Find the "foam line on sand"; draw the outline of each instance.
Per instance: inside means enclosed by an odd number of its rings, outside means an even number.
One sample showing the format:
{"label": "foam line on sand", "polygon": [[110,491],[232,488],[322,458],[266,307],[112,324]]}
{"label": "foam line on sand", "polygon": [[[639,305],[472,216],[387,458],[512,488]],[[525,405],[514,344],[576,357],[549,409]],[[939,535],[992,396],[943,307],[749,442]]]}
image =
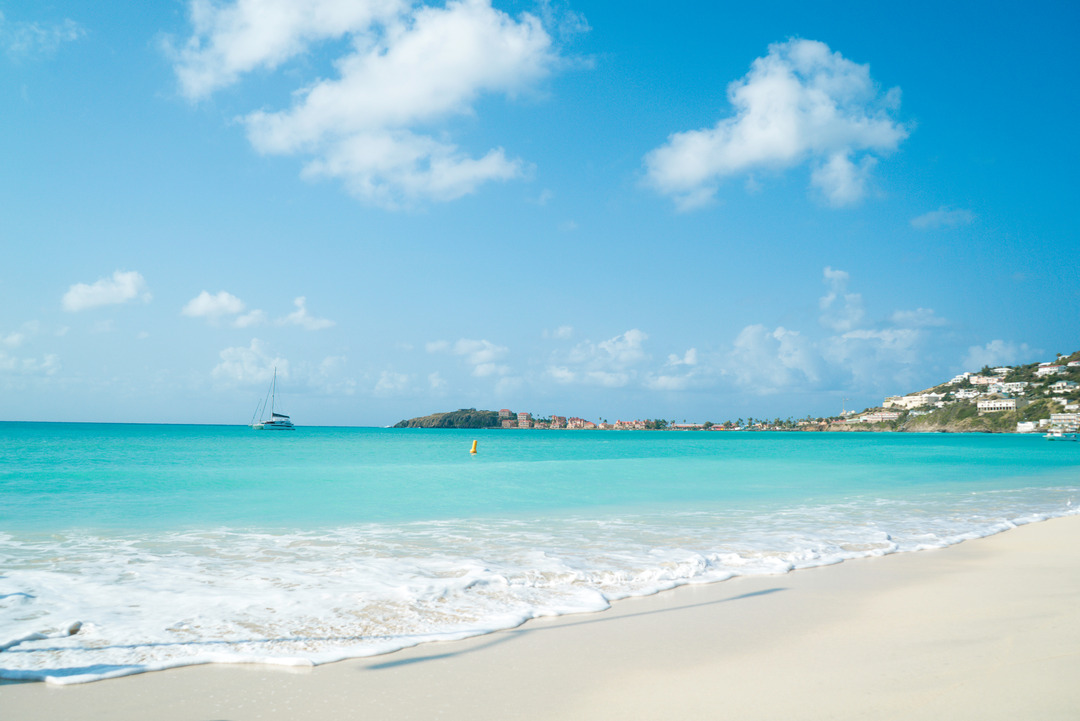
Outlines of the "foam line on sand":
{"label": "foam line on sand", "polygon": [[534,621],[512,630],[458,642],[431,644],[387,655],[303,670],[260,666],[199,666],[68,687],[31,683],[0,685],[0,707],[6,720],[205,720],[405,719],[707,719],[1077,719],[1080,704],[1080,515],[1030,525],[946,549],[860,560],[778,576],[737,579],[618,602],[610,611]]}

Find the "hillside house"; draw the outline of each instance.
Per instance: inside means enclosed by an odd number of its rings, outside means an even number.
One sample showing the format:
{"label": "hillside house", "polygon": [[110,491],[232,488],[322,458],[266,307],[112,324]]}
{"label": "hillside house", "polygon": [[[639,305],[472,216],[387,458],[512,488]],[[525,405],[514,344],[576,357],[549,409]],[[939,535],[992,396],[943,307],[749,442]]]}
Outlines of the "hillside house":
{"label": "hillside house", "polygon": [[1078,388],[1078,384],[1074,381],[1068,380],[1062,380],[1054,383],[1049,386],[1049,391],[1056,394],[1063,393],[1069,393]]}
{"label": "hillside house", "polygon": [[1011,398],[1003,398],[999,399],[981,399],[977,401],[977,408],[980,413],[987,412],[1009,411],[1016,410],[1016,400]]}

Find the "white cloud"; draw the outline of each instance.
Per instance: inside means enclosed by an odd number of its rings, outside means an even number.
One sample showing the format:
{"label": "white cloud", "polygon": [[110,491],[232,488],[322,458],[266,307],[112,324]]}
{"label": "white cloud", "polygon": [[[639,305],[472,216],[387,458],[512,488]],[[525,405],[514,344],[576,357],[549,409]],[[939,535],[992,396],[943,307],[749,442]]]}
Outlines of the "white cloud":
{"label": "white cloud", "polygon": [[631,329],[620,335],[593,345],[587,341],[576,347],[572,353],[571,358],[577,361],[621,368],[637,363],[646,357],[642,346],[649,335],[638,329]]}
{"label": "white cloud", "polygon": [[729,358],[728,370],[736,379],[739,384],[761,393],[774,393],[805,383],[816,383],[821,377],[821,356],[810,340],[798,332],[780,327],[770,330],[759,323],[744,328],[735,339]]}
{"label": "white cloud", "polygon": [[929,229],[948,228],[972,224],[976,216],[972,211],[964,209],[956,209],[946,206],[942,206],[937,210],[929,212],[912,219],[910,222],[913,227],[923,230]]}
{"label": "white cloud", "polygon": [[447,383],[439,372],[433,372],[428,375],[429,386],[432,391],[441,391],[446,387]]}
{"label": "white cloud", "polygon": [[193,0],[191,13],[194,35],[176,55],[176,69],[183,91],[192,99],[202,98],[257,68],[272,69],[322,40],[349,38],[349,51],[335,62],[336,77],[320,79],[297,91],[291,109],[253,112],[242,119],[254,148],[263,154],[309,156],[303,176],[340,178],[351,193],[364,201],[392,208],[427,200],[451,200],[473,192],[483,182],[520,178],[529,170],[521,160],[509,158],[501,147],[474,158],[431,128],[447,118],[475,115],[475,103],[486,94],[514,95],[529,90],[554,70],[560,60],[540,19],[527,13],[515,19],[491,6],[490,0],[453,0],[439,7],[384,0],[349,2],[342,0],[245,0],[217,5],[204,0]]}
{"label": "white cloud", "polygon": [[234,315],[243,312],[246,306],[240,299],[225,291],[221,291],[214,295],[204,290],[197,296],[189,301],[181,310],[182,314],[191,317],[204,317],[213,320],[225,315]]}
{"label": "white cloud", "polygon": [[0,350],[0,373],[15,375],[44,376],[51,376],[56,374],[60,368],[59,356],[52,354],[45,354],[39,358],[29,357],[17,357]]}
{"label": "white cloud", "polygon": [[986,366],[992,367],[1030,362],[1032,358],[1037,356],[1042,352],[1032,348],[1025,343],[1018,344],[998,339],[990,342],[983,346],[970,346],[963,362],[964,368],[972,371],[976,371]]}
{"label": "white cloud", "polygon": [[819,307],[822,312],[819,319],[822,324],[835,331],[841,332],[849,330],[859,324],[863,318],[864,312],[861,293],[846,293],[849,276],[847,272],[826,267],[823,272],[824,281],[829,289],[827,294],[819,299]]}
{"label": "white cloud", "polygon": [[[929,308],[895,311],[886,320],[870,321],[866,318],[861,294],[848,292],[851,277],[847,272],[826,266],[822,275],[829,292],[819,300],[821,325],[828,331],[824,334],[756,324],[745,327],[736,338],[730,351],[718,359],[718,370],[745,390],[762,394],[781,392],[804,393],[842,389],[846,392],[891,394],[911,389],[911,385],[925,380],[927,348],[946,321]],[[689,378],[690,383],[701,378]]]}
{"label": "white cloud", "polygon": [[0,11],[0,47],[13,59],[21,59],[37,56],[49,55],[57,51],[62,44],[80,39],[86,35],[86,30],[73,20],[67,19],[57,23],[45,23],[21,21],[8,21]]}
{"label": "white cloud", "polygon": [[147,291],[145,280],[138,272],[116,270],[110,278],[102,278],[91,284],[79,283],[72,285],[62,299],[63,308],[71,313],[105,305],[120,304],[139,297],[146,303],[151,299],[151,294]]}
{"label": "white cloud", "polygon": [[261,310],[255,309],[245,314],[237,316],[233,321],[233,325],[238,328],[245,328],[263,324],[267,322],[267,318],[265,312]]}
{"label": "white cloud", "polygon": [[920,307],[915,310],[909,311],[897,311],[892,314],[891,321],[898,326],[909,327],[924,327],[943,326],[948,324],[948,320],[935,314],[934,310]]}
{"label": "white cloud", "polygon": [[25,341],[25,334],[18,332],[14,332],[0,336],[0,344],[4,345],[10,348],[14,348],[19,346]]}
{"label": "white cloud", "polygon": [[863,197],[870,172],[877,163],[877,158],[867,156],[861,159],[858,164],[852,162],[849,151],[836,152],[811,172],[811,185],[821,190],[828,205],[838,207],[853,204]]}
{"label": "white cloud", "polygon": [[476,377],[486,377],[496,375],[505,375],[510,371],[508,366],[491,363],[482,363],[475,366],[472,373]]}
{"label": "white cloud", "polygon": [[630,329],[624,333],[599,343],[583,341],[548,366],[545,371],[545,376],[561,384],[580,383],[612,388],[627,386],[639,376],[637,366],[649,358],[642,347],[649,335],[638,329]]}
{"label": "white cloud", "polygon": [[278,325],[297,325],[307,330],[318,330],[328,328],[334,326],[335,322],[331,320],[316,318],[308,314],[306,307],[306,299],[303,295],[294,299],[294,304],[297,309],[292,313],[284,317],[280,318],[276,321]]}
{"label": "white cloud", "polygon": [[735,113],[709,128],[672,134],[666,143],[650,152],[644,159],[647,183],[660,192],[674,197],[681,210],[710,203],[722,178],[762,169],[784,169],[808,163],[812,170],[812,183],[833,206],[856,202],[864,195],[868,176],[879,155],[894,151],[909,132],[890,116],[899,106],[899,90],[895,88],[883,94],[871,78],[868,65],[856,64],[817,41],[797,39],[770,45],[768,55],[755,60],[747,76],[728,85],[728,99]]}
{"label": "white cloud", "polygon": [[216,379],[241,385],[263,384],[270,383],[276,367],[279,378],[289,378],[289,361],[279,356],[270,355],[263,342],[255,337],[248,347],[234,347],[223,349],[219,355],[222,361],[212,370],[212,376]]}
{"label": "white cloud", "polygon": [[445,341],[438,341],[429,343],[425,346],[429,353],[440,353],[445,352],[464,357],[467,363],[473,367],[472,374],[476,377],[501,376],[508,374],[510,370],[508,366],[496,363],[508,353],[509,349],[484,340],[461,339],[452,345]]}
{"label": "white cloud", "polygon": [[850,331],[824,340],[821,344],[822,355],[829,366],[842,376],[844,385],[850,388],[863,391],[871,389],[893,393],[906,391],[915,380],[923,357],[921,352],[925,342],[924,331],[911,328],[886,328],[875,329],[863,328]]}
{"label": "white cloud", "polygon": [[376,396],[389,396],[398,395],[408,390],[410,383],[410,376],[400,373],[389,371],[383,371],[373,391]]}
{"label": "white cloud", "polygon": [[566,366],[550,366],[545,370],[545,375],[560,384],[567,384],[574,383],[577,379],[576,374]]}
{"label": "white cloud", "polygon": [[681,366],[679,365],[691,366],[697,365],[698,361],[698,354],[696,348],[689,348],[682,357],[671,353],[668,357],[668,365],[671,366]]}
{"label": "white cloud", "polygon": [[182,47],[174,50],[175,69],[183,94],[193,100],[201,99],[221,88],[233,84],[245,73],[258,69],[274,69],[287,60],[306,51],[313,42],[340,38],[348,34],[365,31],[375,24],[391,20],[409,6],[401,0],[241,0],[233,3],[191,0],[188,10],[194,34]]}

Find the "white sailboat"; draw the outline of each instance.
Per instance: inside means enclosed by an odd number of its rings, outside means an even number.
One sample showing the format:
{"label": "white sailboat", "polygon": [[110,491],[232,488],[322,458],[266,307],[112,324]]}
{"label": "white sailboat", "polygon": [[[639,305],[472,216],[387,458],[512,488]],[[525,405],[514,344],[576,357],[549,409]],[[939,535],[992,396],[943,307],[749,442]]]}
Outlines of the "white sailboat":
{"label": "white sailboat", "polygon": [[275,411],[276,391],[276,366],[275,368],[272,383],[268,392],[267,397],[270,403],[271,412],[269,418],[256,422],[256,418],[260,417],[260,410],[265,411],[266,399],[257,407],[251,423],[251,428],[258,430],[294,430],[295,426],[291,421],[289,416]]}

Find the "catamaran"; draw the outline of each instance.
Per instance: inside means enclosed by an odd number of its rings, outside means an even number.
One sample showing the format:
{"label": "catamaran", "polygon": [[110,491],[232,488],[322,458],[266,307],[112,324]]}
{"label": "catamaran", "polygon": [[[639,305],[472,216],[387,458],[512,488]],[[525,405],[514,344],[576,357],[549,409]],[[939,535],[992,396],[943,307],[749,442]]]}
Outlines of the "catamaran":
{"label": "catamaran", "polygon": [[[273,379],[266,398],[258,405],[250,423],[251,428],[258,430],[294,430],[295,428],[288,415],[282,414],[275,411],[276,389],[276,368],[275,366]],[[270,403],[271,411],[269,419],[256,422],[256,418],[260,418],[260,411],[265,411],[267,398]]]}

